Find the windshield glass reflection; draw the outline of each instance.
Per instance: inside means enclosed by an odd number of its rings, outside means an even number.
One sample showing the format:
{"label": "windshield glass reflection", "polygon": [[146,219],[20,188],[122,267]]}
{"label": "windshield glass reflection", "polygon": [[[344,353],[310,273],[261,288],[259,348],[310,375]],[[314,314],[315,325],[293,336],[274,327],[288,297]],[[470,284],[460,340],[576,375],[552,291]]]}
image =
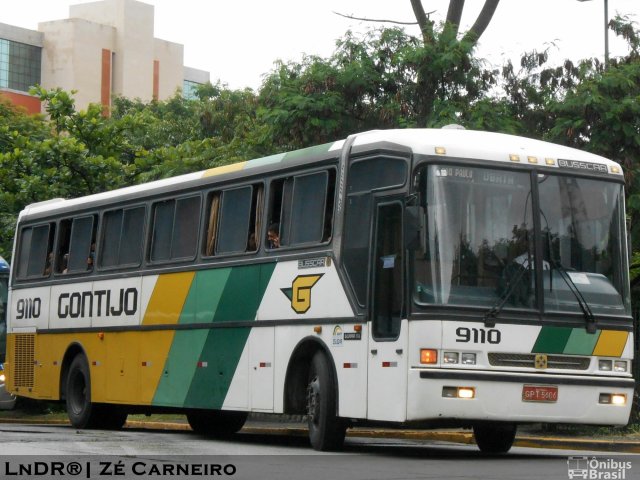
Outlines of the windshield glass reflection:
{"label": "windshield glass reflection", "polygon": [[[475,167],[460,167],[431,165],[421,179],[421,202],[426,214],[426,231],[422,247],[413,253],[413,299],[420,304],[430,304],[486,307],[495,313],[502,309],[536,309],[538,296],[543,296],[545,311],[580,313],[590,309],[594,314],[624,315],[630,312],[624,236],[623,190],[621,185],[602,181],[553,175],[538,175],[539,212],[534,212],[530,173]],[[537,263],[535,258],[534,214],[540,216],[542,259]],[[536,294],[536,274],[542,277],[543,291]],[[573,286],[585,301],[581,306]]]}
{"label": "windshield glass reflection", "polygon": [[514,307],[531,308],[535,305],[534,270],[535,266],[530,177],[527,173],[464,167],[432,166],[428,168],[426,193],[427,237],[425,248],[414,256],[415,298],[417,302],[450,305],[474,305],[490,307],[503,300]]}
{"label": "windshield glass reflection", "polygon": [[594,313],[607,314],[624,314],[630,312],[625,249],[624,244],[623,190],[621,185],[587,179],[548,175],[538,175],[538,183],[544,257],[551,265],[551,269],[544,276],[544,289],[545,311],[574,311],[580,302],[571,293],[562,277],[564,271]]}

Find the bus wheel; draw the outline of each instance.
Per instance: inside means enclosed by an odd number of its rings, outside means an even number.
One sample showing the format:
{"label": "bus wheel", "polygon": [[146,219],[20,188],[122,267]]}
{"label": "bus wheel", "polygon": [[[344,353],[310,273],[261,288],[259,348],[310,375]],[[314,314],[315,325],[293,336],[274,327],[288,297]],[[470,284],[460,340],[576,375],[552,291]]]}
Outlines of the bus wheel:
{"label": "bus wheel", "polygon": [[96,405],[91,403],[91,390],[90,375],[87,360],[84,354],[78,354],[72,361],[68,372],[66,384],[66,407],[69,419],[73,427],[78,428],[91,428],[99,426],[99,413]]}
{"label": "bus wheel", "polygon": [[[120,430],[125,424],[128,416],[127,412],[111,405],[99,405],[99,418],[96,427],[107,430]],[[98,406],[94,406],[96,409]]]}
{"label": "bus wheel", "polygon": [[193,431],[199,434],[221,438],[228,437],[238,432],[243,426],[248,416],[247,412],[207,410],[200,410],[187,413],[187,420]]}
{"label": "bus wheel", "polygon": [[312,359],[307,390],[307,417],[310,443],[315,450],[323,451],[338,450],[342,448],[346,431],[346,423],[337,416],[336,392],[334,376],[327,358],[322,352],[317,352]]}
{"label": "bus wheel", "polygon": [[480,450],[484,453],[491,453],[495,454],[508,452],[511,448],[514,441],[517,429],[516,424],[500,424],[498,425],[475,425],[473,428],[475,440]]}

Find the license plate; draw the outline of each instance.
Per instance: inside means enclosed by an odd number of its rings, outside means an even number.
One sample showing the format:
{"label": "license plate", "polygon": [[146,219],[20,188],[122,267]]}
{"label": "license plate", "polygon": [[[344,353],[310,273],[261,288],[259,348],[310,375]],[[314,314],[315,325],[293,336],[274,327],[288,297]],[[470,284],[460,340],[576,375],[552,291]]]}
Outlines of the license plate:
{"label": "license plate", "polygon": [[558,398],[558,386],[547,386],[525,385],[524,384],[522,394],[522,400],[526,402],[543,402],[550,403],[557,402]]}

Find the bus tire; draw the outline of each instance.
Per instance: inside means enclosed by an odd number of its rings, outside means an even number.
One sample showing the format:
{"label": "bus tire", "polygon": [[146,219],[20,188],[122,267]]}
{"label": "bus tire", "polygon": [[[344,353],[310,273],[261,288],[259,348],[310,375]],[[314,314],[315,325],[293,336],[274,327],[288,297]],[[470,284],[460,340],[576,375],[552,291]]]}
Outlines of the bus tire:
{"label": "bus tire", "polygon": [[96,427],[97,428],[108,430],[120,430],[125,425],[128,415],[128,413],[112,405],[103,405],[97,406],[96,404],[93,408],[97,408],[99,417]]}
{"label": "bus tire", "polygon": [[66,406],[68,417],[72,426],[79,429],[99,427],[100,423],[99,409],[91,401],[91,386],[89,366],[85,354],[78,354],[74,358],[70,365],[67,376],[66,385]]}
{"label": "bus tire", "polygon": [[346,423],[337,416],[337,399],[336,384],[331,366],[327,357],[323,352],[317,352],[312,359],[307,388],[307,419],[311,446],[317,451],[331,451],[340,450],[343,446],[346,430]]}
{"label": "bus tire", "polygon": [[491,454],[499,454],[508,452],[511,448],[515,439],[517,428],[515,424],[498,424],[494,425],[475,425],[473,428],[475,441],[481,452]]}
{"label": "bus tire", "polygon": [[248,416],[248,412],[208,410],[198,410],[187,413],[187,420],[193,431],[199,434],[220,438],[228,437],[236,433],[241,430]]}

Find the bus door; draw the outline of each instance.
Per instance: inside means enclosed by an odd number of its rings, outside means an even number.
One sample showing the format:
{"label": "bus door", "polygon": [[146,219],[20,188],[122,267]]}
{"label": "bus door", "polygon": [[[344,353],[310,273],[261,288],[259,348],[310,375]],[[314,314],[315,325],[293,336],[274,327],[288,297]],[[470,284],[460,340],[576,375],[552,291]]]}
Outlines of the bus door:
{"label": "bus door", "polygon": [[406,320],[402,320],[403,304],[403,272],[404,268],[402,231],[403,205],[401,201],[386,201],[377,205],[373,241],[372,275],[370,301],[370,322],[368,345],[368,418],[376,420],[402,421],[406,420],[407,362],[408,328]]}

